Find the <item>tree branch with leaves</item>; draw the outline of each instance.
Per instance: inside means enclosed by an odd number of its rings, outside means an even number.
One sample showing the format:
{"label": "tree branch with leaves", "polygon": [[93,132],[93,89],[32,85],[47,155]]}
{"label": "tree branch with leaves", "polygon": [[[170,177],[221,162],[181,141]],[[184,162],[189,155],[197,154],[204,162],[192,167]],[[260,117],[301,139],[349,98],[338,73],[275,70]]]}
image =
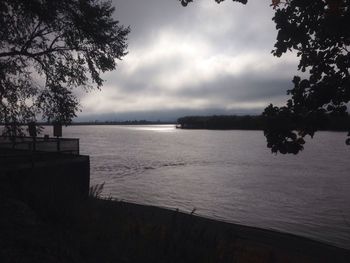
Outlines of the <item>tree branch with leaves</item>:
{"label": "tree branch with leaves", "polygon": [[[278,107],[271,104],[263,112],[266,122],[264,133],[267,139],[267,146],[275,153],[297,153],[303,150],[305,142],[304,138],[308,135],[313,137],[316,131],[323,127],[328,120],[327,116],[349,116],[350,86],[350,0],[272,0],[271,5],[275,11],[273,19],[276,25],[277,33],[277,38],[272,55],[279,57],[288,52],[294,52],[300,58],[298,68],[306,77],[294,76],[293,80],[294,88],[286,92],[290,97],[285,106]],[[349,131],[346,143],[350,146],[350,123],[348,123]],[[185,6],[193,0],[179,0]],[[244,5],[247,1],[236,0]],[[214,0],[219,3],[223,0]]]}
{"label": "tree branch with leaves", "polygon": [[[350,0],[290,0],[285,3],[279,3],[275,6],[276,12],[273,20],[276,24],[277,34],[277,40],[273,54],[278,57],[289,51],[295,52],[300,59],[298,69],[308,77],[295,76],[293,80],[294,88],[287,91],[291,97],[284,107],[276,107],[271,105],[266,108],[263,114],[267,119],[267,127],[265,133],[269,146],[273,152],[290,153],[297,153],[302,150],[305,142],[304,137],[308,135],[313,137],[316,131],[320,129],[328,119],[324,116],[345,116],[349,114],[348,109],[350,98],[350,77],[349,73],[350,59]],[[350,145],[350,138],[345,142]]]}
{"label": "tree branch with leaves", "polygon": [[88,90],[101,87],[103,83],[101,73],[115,69],[116,61],[126,55],[128,28],[121,25],[112,17],[114,10],[110,1],[90,0],[64,0],[60,1],[46,0],[5,0],[0,2],[0,122],[7,124],[16,123],[23,124],[34,120],[39,116],[42,120],[55,121],[65,124],[70,123],[79,109],[79,103],[73,92],[75,88],[82,88]]}

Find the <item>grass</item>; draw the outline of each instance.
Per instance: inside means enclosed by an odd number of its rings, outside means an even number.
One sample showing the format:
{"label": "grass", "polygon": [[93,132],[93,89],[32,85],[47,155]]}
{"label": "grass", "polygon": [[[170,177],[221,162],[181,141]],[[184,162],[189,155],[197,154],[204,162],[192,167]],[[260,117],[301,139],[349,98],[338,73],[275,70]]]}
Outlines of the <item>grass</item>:
{"label": "grass", "polygon": [[104,186],[105,183],[100,184],[92,185],[89,190],[89,197],[92,198],[101,198],[101,196]]}
{"label": "grass", "polygon": [[350,262],[349,252],[292,236],[271,233],[266,231],[227,224],[201,218],[194,215],[195,209],[189,214],[185,214],[175,211],[133,204],[101,198],[103,185],[98,185],[90,188],[90,197],[85,200],[49,200],[45,198],[27,203],[7,195],[0,199],[0,209],[5,211],[0,218],[0,262],[85,262],[89,263],[120,262],[253,262]]}

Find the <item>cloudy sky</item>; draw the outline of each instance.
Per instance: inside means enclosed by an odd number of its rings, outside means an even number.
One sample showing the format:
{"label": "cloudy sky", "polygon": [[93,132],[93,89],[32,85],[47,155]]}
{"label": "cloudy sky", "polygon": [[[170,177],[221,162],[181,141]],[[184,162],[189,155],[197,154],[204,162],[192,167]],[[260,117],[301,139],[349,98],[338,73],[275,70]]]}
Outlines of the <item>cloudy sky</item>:
{"label": "cloudy sky", "polygon": [[78,121],[143,119],[152,120],[173,120],[184,115],[205,114],[259,114],[270,103],[281,105],[286,101],[286,90],[291,87],[291,78],[296,74],[297,60],[291,53],[280,58],[273,57],[271,53],[276,37],[275,25],[272,21],[273,13],[269,0],[251,0],[245,5],[227,0],[219,5],[213,0],[198,0],[183,8],[178,0],[112,0],[116,8],[115,17],[122,25],[130,25],[131,31],[128,41],[129,45],[128,54],[118,65],[116,70],[103,75],[105,82],[101,91],[95,90],[87,94],[80,94],[80,101],[83,111],[79,115]]}

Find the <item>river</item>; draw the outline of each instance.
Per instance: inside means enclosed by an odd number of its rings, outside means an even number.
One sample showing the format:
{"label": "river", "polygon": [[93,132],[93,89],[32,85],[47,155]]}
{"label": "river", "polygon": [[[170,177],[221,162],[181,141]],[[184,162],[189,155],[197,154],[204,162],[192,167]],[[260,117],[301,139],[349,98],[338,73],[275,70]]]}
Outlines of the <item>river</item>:
{"label": "river", "polygon": [[350,249],[350,148],[345,145],[346,133],[322,132],[316,134],[314,139],[308,140],[304,151],[297,155],[273,155],[267,147],[262,131],[238,131],[180,130],[171,125],[127,126],[72,126],[64,129],[65,137],[80,137],[80,152],[91,156],[91,184],[105,183],[103,194],[121,200],[172,208],[177,208],[181,211],[190,212],[195,208],[195,214],[236,223],[297,234]]}

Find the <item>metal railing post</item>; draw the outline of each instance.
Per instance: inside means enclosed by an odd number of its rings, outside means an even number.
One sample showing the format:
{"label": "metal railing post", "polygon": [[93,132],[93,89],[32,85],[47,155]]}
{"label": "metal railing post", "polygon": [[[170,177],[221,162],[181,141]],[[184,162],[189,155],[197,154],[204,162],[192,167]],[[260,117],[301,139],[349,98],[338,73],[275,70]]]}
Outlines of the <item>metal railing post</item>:
{"label": "metal railing post", "polygon": [[60,152],[60,139],[61,138],[57,137],[57,151]]}

